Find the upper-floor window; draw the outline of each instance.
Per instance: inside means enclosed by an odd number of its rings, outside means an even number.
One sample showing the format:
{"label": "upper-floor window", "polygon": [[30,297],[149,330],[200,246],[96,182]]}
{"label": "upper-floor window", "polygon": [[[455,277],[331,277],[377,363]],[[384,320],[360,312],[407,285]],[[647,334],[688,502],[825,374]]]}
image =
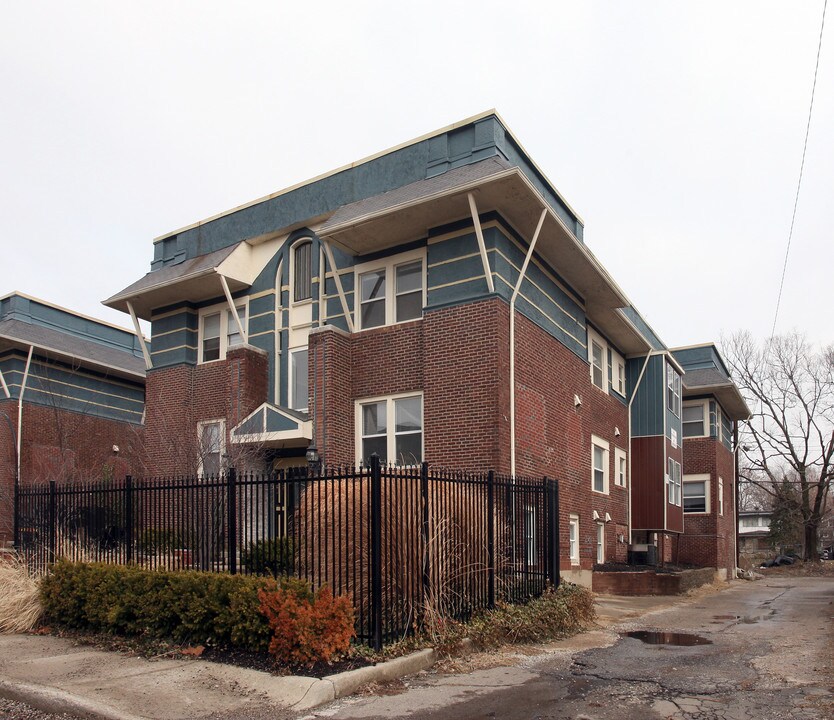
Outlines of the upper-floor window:
{"label": "upper-floor window", "polygon": [[697,513],[704,514],[710,512],[709,493],[709,474],[704,474],[700,475],[688,475],[683,478],[683,508],[685,513]]}
{"label": "upper-floor window", "polygon": [[[225,359],[227,350],[242,343],[239,327],[231,311],[226,303],[203,309],[200,313],[199,332],[199,363]],[[246,328],[247,316],[247,306],[245,302],[235,306],[241,326]]]}
{"label": "upper-floor window", "polygon": [[591,440],[592,460],[592,491],[607,494],[609,491],[609,443],[606,441],[596,436],[592,436]]}
{"label": "upper-floor window", "polygon": [[615,485],[622,487],[626,487],[627,469],[627,454],[625,450],[619,448],[615,448]]}
{"label": "upper-floor window", "polygon": [[357,303],[357,329],[365,329],[417,319],[422,316],[422,309],[425,303],[425,266],[423,250],[391,257],[376,263],[365,263],[356,267]]}
{"label": "upper-floor window", "polygon": [[604,376],[603,360],[604,346],[595,339],[590,340],[591,350],[591,377],[594,385],[604,390],[606,389],[606,384]]}
{"label": "upper-floor window", "polygon": [[671,364],[667,363],[667,404],[668,408],[676,417],[680,417],[681,399],[681,377]]}
{"label": "upper-floor window", "polygon": [[367,464],[375,452],[383,463],[387,462],[403,465],[410,465],[422,462],[423,454],[423,394],[411,394],[366,400],[357,403],[357,436],[358,462]]}
{"label": "upper-floor window", "polygon": [[671,457],[668,460],[667,482],[668,494],[668,501],[670,505],[681,506],[681,465]]}
{"label": "upper-floor window", "polygon": [[605,392],[613,391],[625,398],[625,362],[622,356],[612,347],[595,331],[589,325],[587,332],[588,361],[590,366],[590,375],[592,384]]}
{"label": "upper-floor window", "polygon": [[682,425],[683,437],[705,437],[707,433],[708,409],[708,401],[700,400],[699,401],[685,402],[682,408]]}
{"label": "upper-floor window", "polygon": [[292,252],[293,284],[293,294],[292,301],[298,302],[312,298],[312,240],[304,240],[294,246]]}
{"label": "upper-floor window", "polygon": [[612,369],[612,389],[620,395],[624,397],[626,396],[625,362],[622,356],[612,349],[610,350]]}

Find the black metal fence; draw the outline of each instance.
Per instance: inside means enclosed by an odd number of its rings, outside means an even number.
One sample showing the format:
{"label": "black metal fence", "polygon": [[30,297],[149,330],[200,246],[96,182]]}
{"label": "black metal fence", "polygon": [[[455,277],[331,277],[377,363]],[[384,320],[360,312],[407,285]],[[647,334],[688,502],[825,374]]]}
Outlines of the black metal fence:
{"label": "black metal fence", "polygon": [[376,647],[408,634],[423,622],[448,617],[463,619],[500,601],[523,602],[542,593],[548,582],[559,583],[558,485],[554,480],[442,471],[424,465],[404,468],[382,466],[374,457],[369,467],[327,469],[314,475],[303,467],[266,475],[227,473],[216,477],[134,479],[111,482],[48,484],[19,487],[15,500],[15,537],[18,550],[34,570],[43,571],[56,559],[136,564],[151,569],[187,569],[250,574],[288,574],[309,580],[315,588],[327,582],[336,594],[349,594],[355,607],[357,638]]}

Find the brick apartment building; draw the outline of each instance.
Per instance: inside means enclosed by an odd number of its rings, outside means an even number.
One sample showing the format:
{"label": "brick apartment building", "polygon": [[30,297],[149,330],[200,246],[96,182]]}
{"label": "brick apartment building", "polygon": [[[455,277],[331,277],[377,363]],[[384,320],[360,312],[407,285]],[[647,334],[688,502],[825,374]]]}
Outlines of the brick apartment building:
{"label": "brick apartment building", "polygon": [[725,512],[734,514],[730,435],[704,439],[690,469],[684,412],[692,391],[731,424],[747,415],[743,403],[727,402],[732,390],[687,384],[684,362],[696,362],[688,349],[673,353],[653,331],[583,241],[583,223],[494,112],[488,112],[157,239],[149,273],[104,303],[152,323],[153,350],[147,353],[146,449],[154,473],[216,472],[228,464],[263,470],[302,463],[309,448],[326,464],[359,464],[375,452],[388,462],[410,464],[424,460],[436,466],[558,478],[560,485],[564,577],[589,584],[594,564],[628,559],[628,551],[658,552],[667,560],[690,558],[726,572],[736,564],[722,524],[698,528],[698,539],[678,541],[687,530],[687,474],[710,475],[710,494],[723,482]]}
{"label": "brick apartment building", "polygon": [[0,298],[0,543],[11,542],[13,529],[13,492],[15,477],[25,484],[122,476],[141,467],[142,427],[145,373],[139,343],[133,333],[20,293],[13,293]]}

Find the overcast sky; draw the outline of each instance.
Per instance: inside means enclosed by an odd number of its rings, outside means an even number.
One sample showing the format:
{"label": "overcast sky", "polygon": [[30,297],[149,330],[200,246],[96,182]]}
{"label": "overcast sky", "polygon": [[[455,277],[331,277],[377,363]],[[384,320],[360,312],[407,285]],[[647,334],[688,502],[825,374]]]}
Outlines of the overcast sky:
{"label": "overcast sky", "polygon": [[[791,218],[808,112],[823,2],[496,2],[247,2],[5,2],[0,17],[0,296],[15,289],[128,327],[129,317],[103,307],[99,302],[145,274],[152,256],[152,238],[493,107],[585,222],[585,241],[665,341],[672,346],[710,341],[743,327],[764,339],[770,332]],[[805,172],[777,330],[804,329],[815,342],[834,343],[831,315],[834,253],[834,18],[828,14]]]}

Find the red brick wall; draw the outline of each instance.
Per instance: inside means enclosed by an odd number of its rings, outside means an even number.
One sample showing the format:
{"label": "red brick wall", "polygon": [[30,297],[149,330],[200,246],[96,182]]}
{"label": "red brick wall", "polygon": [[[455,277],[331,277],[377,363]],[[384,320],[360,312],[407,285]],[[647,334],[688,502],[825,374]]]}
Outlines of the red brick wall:
{"label": "red brick wall", "polygon": [[[713,438],[686,438],[684,442],[684,475],[710,474],[710,513],[704,515],[686,514],[684,520],[684,533],[679,542],[678,558],[680,562],[726,570],[731,578],[735,568],[734,487],[734,455],[720,442]],[[718,477],[723,478],[724,504],[723,516],[719,515],[718,495],[719,491]]]}
{"label": "red brick wall", "polygon": [[148,462],[145,475],[191,474],[196,473],[198,461],[198,422],[216,419],[225,419],[227,436],[226,452],[232,455],[237,450],[228,441],[228,432],[239,422],[268,399],[268,360],[264,352],[244,346],[229,350],[226,359],[194,366],[181,365],[148,371],[146,388],[146,443]]}
{"label": "red brick wall", "polygon": [[[562,568],[571,568],[567,552],[570,513],[579,515],[580,568],[590,570],[596,559],[596,523],[593,519],[593,510],[603,519],[608,512],[613,522],[605,523],[605,561],[626,561],[628,535],[619,543],[617,525],[625,526],[628,522],[628,489],[615,485],[615,446],[628,451],[628,417],[626,404],[592,385],[588,364],[525,317],[516,314],[516,401],[517,473],[536,476],[545,475],[559,479],[560,497],[560,542],[563,549]],[[591,491],[591,434],[609,442],[609,495],[602,495]],[[574,395],[578,395],[583,403],[577,408],[574,404]],[[615,427],[621,435],[615,436]]]}
{"label": "red brick wall", "polygon": [[[143,467],[143,429],[139,426],[86,414],[37,405],[24,402],[23,412],[20,480],[24,484],[55,481],[97,479],[108,476],[118,478],[130,473],[135,473]],[[17,431],[17,400],[0,401],[0,412],[10,419],[14,434],[4,416],[0,414],[0,541],[11,540],[13,524],[13,487],[15,472],[15,439]],[[119,447],[119,453],[113,451],[114,445]]]}
{"label": "red brick wall", "polygon": [[[317,444],[327,463],[353,463],[355,459],[355,400],[412,391],[424,391],[424,456],[431,464],[456,469],[510,471],[509,384],[509,309],[505,301],[496,298],[428,312],[422,321],[370,330],[349,336],[330,327],[312,332],[310,339],[310,394],[315,396],[315,424]],[[596,523],[591,516],[595,510],[603,520],[607,512],[612,520],[605,525],[606,560],[626,561],[628,489],[615,486],[615,446],[627,450],[628,417],[625,404],[591,385],[588,364],[519,313],[516,317],[516,472],[520,475],[556,477],[560,482],[563,565],[568,570],[568,515],[579,514],[581,568],[590,569],[596,558]],[[609,494],[591,493],[591,433],[609,441]],[[582,398],[581,408],[574,407],[574,394]]]}

